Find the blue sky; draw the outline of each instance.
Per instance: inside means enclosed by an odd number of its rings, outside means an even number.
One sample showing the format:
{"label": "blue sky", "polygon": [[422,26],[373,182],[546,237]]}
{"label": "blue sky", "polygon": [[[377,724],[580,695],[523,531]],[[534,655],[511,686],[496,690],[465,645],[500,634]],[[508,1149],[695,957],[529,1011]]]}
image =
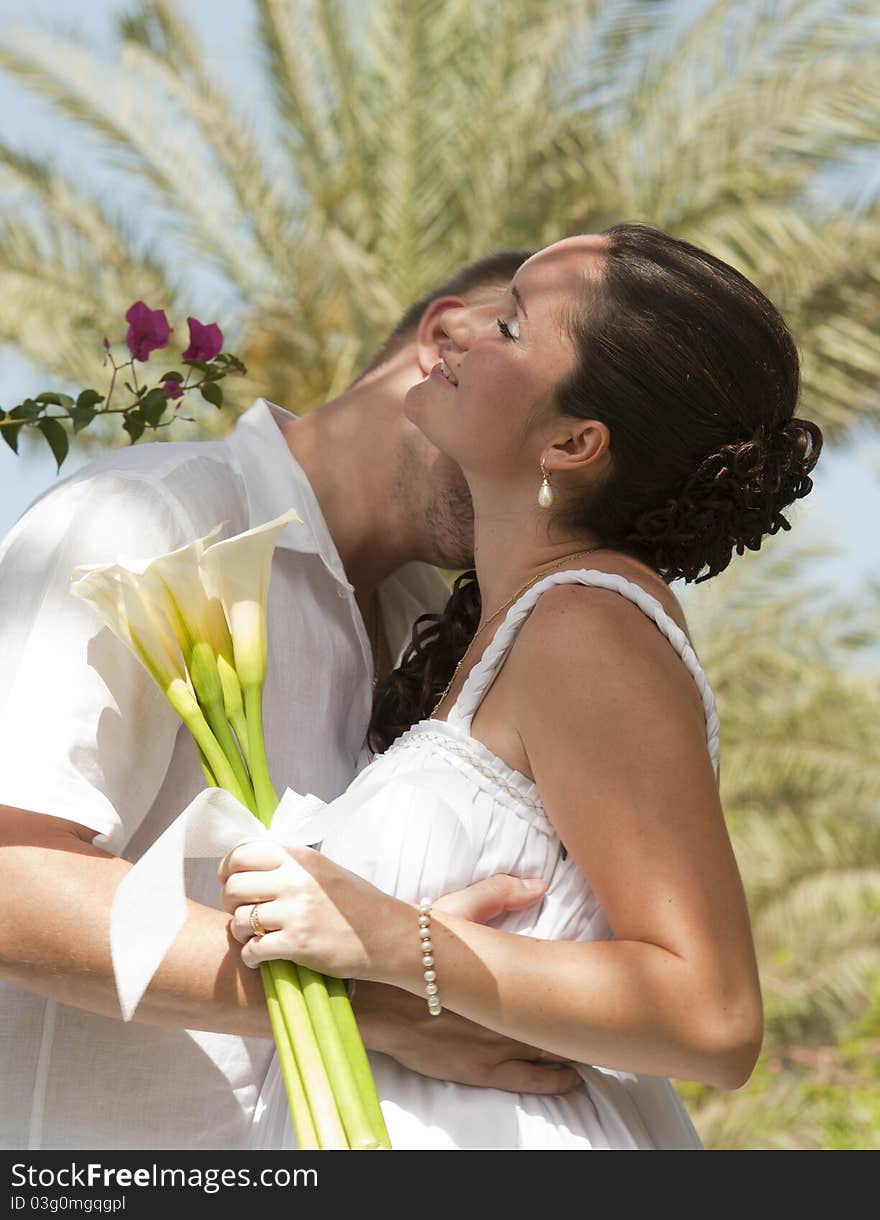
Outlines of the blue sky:
{"label": "blue sky", "polygon": [[[811,565],[810,577],[837,587],[845,598],[856,597],[866,577],[880,578],[880,430],[861,426],[841,446],[826,447],[816,471],[814,491],[787,511],[795,535],[806,542],[826,542],[836,553]],[[223,80],[234,80],[246,103],[256,104],[253,43],[248,34],[253,12],[247,0],[188,0],[180,6],[200,33]],[[42,103],[31,101],[20,87],[0,74],[0,138],[17,148],[53,153],[62,165],[68,157],[83,157],[84,150],[63,145],[58,126]],[[22,443],[23,454],[17,459],[5,444],[0,446],[0,536],[7,531],[26,506],[56,478],[54,463],[42,440],[39,445]],[[27,393],[60,386],[24,362],[16,353],[0,346],[0,406],[11,406]],[[50,26],[71,21],[74,10],[63,0],[0,0],[0,31],[19,24]],[[75,8],[76,25],[81,34],[99,45],[109,45],[113,16],[129,7],[123,0],[93,0]],[[61,473],[70,474],[87,459],[75,442]],[[298,404],[287,404],[294,412]]]}

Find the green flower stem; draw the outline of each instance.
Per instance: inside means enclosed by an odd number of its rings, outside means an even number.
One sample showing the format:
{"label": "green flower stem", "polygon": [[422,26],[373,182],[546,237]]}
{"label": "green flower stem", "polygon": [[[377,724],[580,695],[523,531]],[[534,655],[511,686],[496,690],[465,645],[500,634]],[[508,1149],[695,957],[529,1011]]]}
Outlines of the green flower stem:
{"label": "green flower stem", "polygon": [[[261,965],[261,973],[271,1025],[291,1115],[298,1141],[303,1148],[321,1148],[311,1108],[306,1096],[304,1081],[300,1074],[294,1042],[308,1046],[308,1037],[315,1038],[310,1026],[305,1031],[283,983],[281,995],[275,983],[274,968],[282,963],[273,962]],[[240,787],[228,756],[218,741],[203,713],[185,687],[165,692],[192,734],[202,759],[206,777],[217,775],[221,786],[234,795],[256,814],[257,803],[249,781],[247,793]],[[214,700],[212,708],[221,738],[227,737],[227,746],[238,756],[238,750],[225,719],[223,704]],[[332,1138],[333,1128],[328,1126],[328,1138]],[[271,811],[265,824],[271,823]],[[277,805],[277,796],[271,810]]]}
{"label": "green flower stem", "polygon": [[[231,657],[231,651],[228,657],[221,650],[216,657],[216,665],[222,689],[224,707],[227,721],[231,724],[238,739],[238,744],[246,765],[250,768],[249,747],[247,735],[247,725],[244,713],[241,685]],[[225,618],[221,629],[226,630]],[[231,650],[231,639],[228,646]]]}
{"label": "green flower stem", "polygon": [[[254,812],[256,807],[251,781],[226,717],[223,686],[213,648],[205,641],[197,639],[193,641],[188,658],[188,667],[194,690],[200,706],[235,775],[240,790],[244,795],[244,803]],[[172,603],[185,630],[189,630],[173,596]]]}
{"label": "green flower stem", "polygon": [[244,804],[256,814],[257,804],[252,784],[226,717],[223,703],[220,701],[211,703],[204,708],[205,715],[237,779],[240,789],[244,795]]}
{"label": "green flower stem", "polygon": [[331,1012],[338,1028],[347,1056],[352,1074],[357,1085],[363,1107],[367,1114],[376,1140],[375,1147],[388,1149],[392,1147],[377,1091],[371,1066],[343,980],[326,975],[326,984]]}
{"label": "green flower stem", "polygon": [[[346,994],[350,1025],[341,1029],[330,1003],[325,977],[291,962],[275,960],[269,964],[279,1006],[285,1021],[321,1148],[366,1148],[391,1147],[368,1062]],[[242,688],[247,726],[248,757],[258,816],[268,828],[279,802],[270,778],[262,725],[262,683],[250,683]]]}
{"label": "green flower stem", "polygon": [[176,697],[177,693],[174,683],[165,693],[169,701],[188,728],[216,781],[216,785],[225,789],[247,806],[248,802],[238,783],[234,772],[201,709],[194,705],[191,692],[187,692],[190,697],[181,703]]}
{"label": "green flower stem", "polygon": [[330,1006],[327,982],[323,975],[300,964],[297,968],[303,992],[327,1072],[351,1148],[356,1149],[375,1149],[378,1143],[371,1119],[364,1106],[344,1042]]}
{"label": "green flower stem", "polygon": [[247,723],[242,707],[237,712],[227,713],[227,718],[235,733],[240,751],[248,768],[250,768],[250,750]]}
{"label": "green flower stem", "polygon": [[269,1015],[297,1142],[301,1149],[319,1149],[320,1145],[300,1073],[273,977],[270,963],[262,963],[261,973]]}
{"label": "green flower stem", "polygon": [[195,742],[204,776],[208,787],[218,787],[218,786],[205,756],[200,746]]}
{"label": "green flower stem", "polygon": [[243,687],[245,713],[247,724],[248,752],[251,773],[257,806],[257,815],[267,828],[271,823],[273,815],[279,800],[270,778],[262,725],[262,685],[253,684]]}
{"label": "green flower stem", "polygon": [[348,1149],[349,1145],[306,1002],[296,965],[290,961],[272,960],[269,965],[290,1039],[296,1050],[296,1057],[320,1144],[321,1149]]}

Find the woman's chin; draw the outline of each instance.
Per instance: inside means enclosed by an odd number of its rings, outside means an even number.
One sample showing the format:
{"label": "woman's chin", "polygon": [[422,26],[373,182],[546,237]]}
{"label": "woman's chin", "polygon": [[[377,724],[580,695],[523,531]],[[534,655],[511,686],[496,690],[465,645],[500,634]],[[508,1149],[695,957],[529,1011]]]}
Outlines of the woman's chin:
{"label": "woman's chin", "polygon": [[456,391],[446,384],[438,384],[436,377],[430,376],[412,386],[404,396],[403,411],[405,416],[431,445],[458,467],[462,458],[461,450],[465,440],[459,413],[451,408],[456,398]]}

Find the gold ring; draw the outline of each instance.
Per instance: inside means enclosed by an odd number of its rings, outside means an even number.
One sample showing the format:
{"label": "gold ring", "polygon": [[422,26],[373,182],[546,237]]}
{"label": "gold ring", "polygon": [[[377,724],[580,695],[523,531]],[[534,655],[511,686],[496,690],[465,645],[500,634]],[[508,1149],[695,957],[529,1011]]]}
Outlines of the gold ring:
{"label": "gold ring", "polygon": [[254,903],[252,906],[249,918],[250,925],[253,931],[255,937],[260,938],[266,934],[266,932],[259,918],[258,909],[259,904]]}

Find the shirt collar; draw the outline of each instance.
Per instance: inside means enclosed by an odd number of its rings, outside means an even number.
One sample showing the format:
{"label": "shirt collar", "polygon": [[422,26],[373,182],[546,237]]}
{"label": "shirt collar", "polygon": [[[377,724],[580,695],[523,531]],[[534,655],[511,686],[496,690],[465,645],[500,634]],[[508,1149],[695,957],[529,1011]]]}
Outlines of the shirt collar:
{"label": "shirt collar", "polygon": [[296,552],[317,554],[337,581],[347,590],[353,590],[315,494],[304,471],[290,450],[281,429],[286,423],[300,417],[263,398],[258,398],[252,406],[239,417],[235,429],[224,439],[235,458],[244,480],[248,500],[250,529],[281,515],[290,508],[296,508],[304,523],[290,522],[278,535],[276,546]]}

